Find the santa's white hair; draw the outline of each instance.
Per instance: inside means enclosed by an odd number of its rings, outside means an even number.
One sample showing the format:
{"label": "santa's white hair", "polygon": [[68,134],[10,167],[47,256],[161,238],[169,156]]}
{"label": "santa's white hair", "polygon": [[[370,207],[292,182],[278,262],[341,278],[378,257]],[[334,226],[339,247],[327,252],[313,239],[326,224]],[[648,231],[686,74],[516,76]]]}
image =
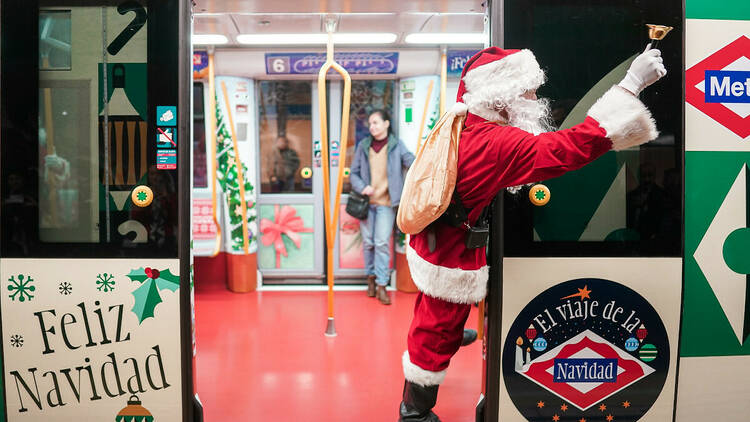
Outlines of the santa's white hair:
{"label": "santa's white hair", "polygon": [[531,50],[524,49],[503,58],[471,69],[464,75],[463,80],[466,91],[462,97],[463,102],[467,105],[469,112],[490,121],[503,121],[501,110],[506,109],[517,101],[525,92],[535,90],[545,82],[545,76]]}

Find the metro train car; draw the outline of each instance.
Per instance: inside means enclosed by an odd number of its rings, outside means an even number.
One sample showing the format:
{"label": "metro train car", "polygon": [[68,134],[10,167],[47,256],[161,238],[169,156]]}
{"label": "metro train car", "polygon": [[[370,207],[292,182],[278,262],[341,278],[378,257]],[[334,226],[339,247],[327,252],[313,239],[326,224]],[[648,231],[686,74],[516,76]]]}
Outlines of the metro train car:
{"label": "metro train car", "polygon": [[621,80],[646,45],[659,49],[668,74],[638,94],[659,131],[652,142],[603,154],[590,164],[557,177],[502,189],[488,209],[487,295],[471,305],[463,344],[429,399],[441,421],[485,422],[747,421],[750,408],[748,249],[748,176],[750,124],[750,6],[745,1],[503,0],[357,0],[268,2],[255,0],[2,0],[0,7],[0,245],[2,368],[0,421],[112,420],[119,421],[435,421],[431,414],[405,416],[398,406],[408,393],[406,340],[416,307],[431,294],[418,292],[418,268],[409,267],[410,236],[388,226],[389,278],[384,293],[369,297],[362,222],[346,210],[359,192],[351,179],[356,147],[370,135],[369,114],[383,109],[407,156],[418,155],[441,118],[456,109],[464,66],[484,48],[530,49],[543,69],[545,82],[535,94],[549,104],[548,130],[576,129],[600,97]]}

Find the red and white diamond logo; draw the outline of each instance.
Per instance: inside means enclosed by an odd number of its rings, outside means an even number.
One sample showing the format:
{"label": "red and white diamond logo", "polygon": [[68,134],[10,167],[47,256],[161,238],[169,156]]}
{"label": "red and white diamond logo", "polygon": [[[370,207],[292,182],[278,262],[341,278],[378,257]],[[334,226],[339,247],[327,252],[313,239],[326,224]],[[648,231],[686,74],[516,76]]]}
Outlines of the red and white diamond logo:
{"label": "red and white diamond logo", "polygon": [[597,403],[653,373],[655,370],[628,353],[622,350],[605,339],[589,330],[586,330],[520,367],[516,367],[516,371],[550,392],[569,402],[584,411]]}
{"label": "red and white diamond logo", "polygon": [[[750,102],[745,101],[739,102],[706,102],[706,90],[711,88],[706,79],[706,71],[715,71],[734,72],[738,74],[743,74],[750,71],[750,39],[744,35],[709,56],[686,71],[686,101],[717,122],[742,138],[750,137]],[[742,96],[741,91],[745,92],[750,91],[750,81],[742,90],[740,86],[733,87],[733,91]],[[719,88],[729,92],[729,85],[718,85]],[[744,97],[750,96],[750,92]]]}

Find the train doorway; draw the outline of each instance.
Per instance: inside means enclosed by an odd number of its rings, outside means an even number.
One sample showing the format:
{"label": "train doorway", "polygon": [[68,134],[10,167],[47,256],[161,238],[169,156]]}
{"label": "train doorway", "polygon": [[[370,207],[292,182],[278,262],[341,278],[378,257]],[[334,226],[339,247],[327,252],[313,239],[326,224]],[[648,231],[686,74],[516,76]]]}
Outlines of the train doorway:
{"label": "train doorway", "polygon": [[[324,200],[318,96],[317,74],[325,59],[325,42],[304,44],[322,34],[321,24],[332,11],[339,19],[337,34],[346,34],[334,42],[336,59],[352,78],[347,138],[341,140],[344,82],[336,75],[329,77],[326,88],[331,187],[335,189],[337,175],[349,168],[357,145],[369,133],[365,122],[373,109],[387,109],[395,133],[413,152],[440,116],[441,109],[453,105],[462,64],[485,44],[485,9],[481,1],[434,3],[404,2],[352,3],[346,7],[323,7],[317,2],[272,3],[196,2],[195,34],[227,43],[195,44],[195,83],[204,93],[193,104],[204,109],[194,116],[194,127],[206,127],[204,138],[196,131],[194,147],[195,172],[194,213],[193,231],[196,256],[196,313],[199,389],[208,416],[219,420],[305,419],[310,420],[393,419],[403,384],[401,358],[416,294],[399,289],[398,278],[389,289],[390,307],[366,295],[357,234],[360,223],[343,212],[350,183],[344,179],[341,219],[337,228],[338,246],[334,253],[336,337],[323,337],[326,325]],[[454,399],[443,406],[445,416],[468,422],[472,416],[481,378],[480,343],[474,342],[455,358],[454,385],[474,386],[464,391],[446,389]],[[222,234],[219,251],[211,227],[211,166],[226,174],[238,175],[244,166],[245,196],[231,202],[218,179],[216,212]],[[296,170],[288,183],[271,163],[281,134],[297,156],[290,167]],[[252,261],[257,283],[245,291],[231,285],[233,260]],[[393,235],[395,278],[406,272],[403,240]],[[242,232],[242,221],[247,220],[250,243],[246,254],[241,240],[233,244],[232,231]],[[406,43],[406,36],[420,31],[435,34],[427,44]],[[357,45],[340,42],[363,30],[370,34]],[[215,148],[211,146],[209,117],[217,115]],[[445,33],[464,33],[464,41],[436,37]],[[263,44],[242,44],[255,36],[270,35]],[[279,44],[285,33],[296,34],[292,44]],[[478,309],[474,307],[469,328],[477,328]],[[445,93],[441,94],[442,63],[446,63]],[[294,232],[277,234],[282,224]],[[216,97],[216,112],[210,110],[210,99]],[[382,33],[391,33],[390,40],[382,41]],[[215,95],[208,92],[213,79]],[[243,160],[238,164],[228,151]],[[241,216],[244,199],[246,214]]]}

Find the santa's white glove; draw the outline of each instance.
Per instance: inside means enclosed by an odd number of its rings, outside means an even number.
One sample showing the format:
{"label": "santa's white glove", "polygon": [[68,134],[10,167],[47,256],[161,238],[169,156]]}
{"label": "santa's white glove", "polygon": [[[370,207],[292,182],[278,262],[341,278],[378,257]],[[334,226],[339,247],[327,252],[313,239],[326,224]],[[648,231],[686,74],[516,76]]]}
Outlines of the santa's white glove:
{"label": "santa's white glove", "polygon": [[68,179],[70,175],[70,166],[68,161],[63,158],[58,156],[55,154],[45,155],[44,171],[46,180],[50,175],[55,177],[60,183]]}
{"label": "santa's white glove", "polygon": [[658,49],[651,49],[651,44],[649,43],[643,53],[642,53],[635,58],[622,81],[618,85],[637,96],[644,88],[652,84],[667,74],[667,72],[663,64],[661,53]]}

